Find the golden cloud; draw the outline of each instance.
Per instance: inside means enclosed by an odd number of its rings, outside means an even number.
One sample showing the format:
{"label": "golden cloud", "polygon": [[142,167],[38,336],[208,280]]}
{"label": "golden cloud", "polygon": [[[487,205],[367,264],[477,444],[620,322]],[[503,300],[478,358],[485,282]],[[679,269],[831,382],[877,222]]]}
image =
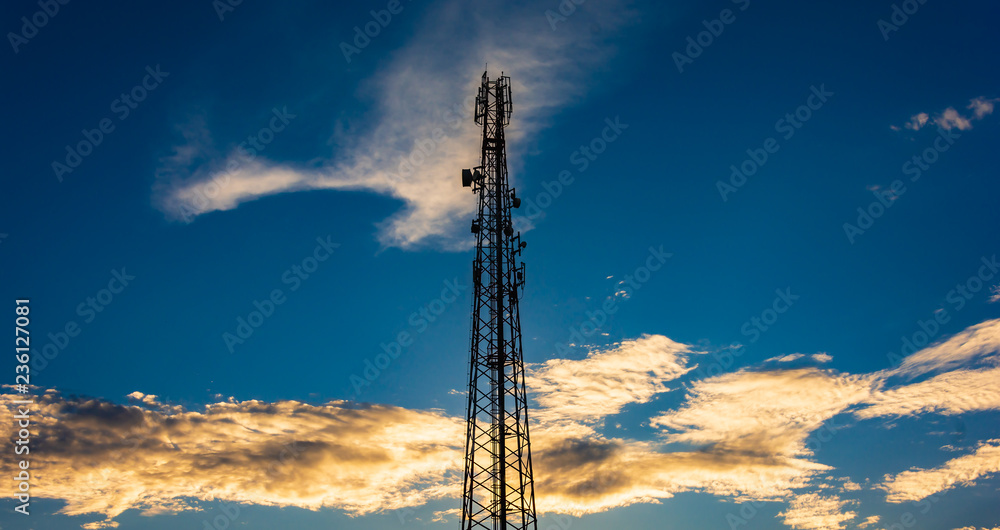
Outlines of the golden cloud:
{"label": "golden cloud", "polygon": [[910,501],[918,501],[940,492],[957,487],[974,485],[978,479],[987,477],[1000,471],[1000,439],[993,439],[980,444],[976,451],[970,454],[950,460],[941,466],[931,469],[912,469],[893,476],[887,475],[879,487],[887,492],[887,501],[895,503]]}
{"label": "golden cloud", "polygon": [[[747,369],[689,383],[680,406],[652,415],[647,441],[609,436],[603,422],[634,404],[649,403],[690,371],[691,347],[654,334],[592,352],[581,360],[557,359],[528,367],[527,384],[537,405],[532,410],[532,447],[538,511],[584,514],[640,503],[655,503],[681,492],[696,491],[743,501],[790,501],[782,516],[792,528],[837,528],[849,519],[840,499],[798,490],[825,487],[815,479],[829,478],[830,467],[814,460],[810,440],[836,416],[852,412],[860,419],[889,415],[963,412],[998,409],[994,343],[1000,320],[974,326],[905,360],[901,368],[857,376],[814,367]],[[129,509],[142,509],[146,515],[198,509],[198,502],[210,500],[312,509],[331,508],[357,515],[422,505],[436,499],[460,497],[465,430],[464,417],[383,405],[360,406],[339,401],[316,405],[294,402],[227,401],[192,410],[159,402],[155,396],[134,392],[125,406],[98,399],[68,397],[49,390],[33,409],[32,473],[36,496],[66,501],[62,514],[102,514],[106,520],[88,524],[88,528],[115,527],[114,517]],[[880,485],[892,503],[916,499],[998,472],[1000,441],[994,439],[974,452],[935,469],[914,469],[884,478]],[[933,373],[932,377],[886,389],[886,382],[900,376]],[[17,397],[6,393],[0,400],[13,413]],[[13,470],[12,454],[3,456],[4,473]]]}
{"label": "golden cloud", "polygon": [[[111,519],[128,509],[139,508],[149,515],[194,508],[194,500],[223,500],[264,505],[295,506],[310,509],[333,507],[354,514],[421,504],[435,498],[454,495],[458,484],[454,476],[462,457],[463,421],[442,414],[387,406],[350,407],[345,401],[316,406],[290,401],[267,403],[256,401],[215,403],[201,411],[149,410],[150,399],[128,407],[94,399],[66,398],[48,391],[30,411],[34,424],[31,452],[32,478],[36,496],[66,500],[61,512],[70,515],[100,513]],[[14,411],[16,395],[0,396],[7,409]],[[5,474],[14,464],[4,456]]]}

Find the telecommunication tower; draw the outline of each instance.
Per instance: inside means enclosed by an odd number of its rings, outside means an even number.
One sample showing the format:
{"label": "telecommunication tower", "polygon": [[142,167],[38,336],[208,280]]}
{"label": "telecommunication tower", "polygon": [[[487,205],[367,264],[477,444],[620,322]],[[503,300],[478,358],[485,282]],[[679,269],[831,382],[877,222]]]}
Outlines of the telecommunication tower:
{"label": "telecommunication tower", "polygon": [[524,530],[537,528],[531,459],[518,301],[524,285],[524,264],[515,262],[527,245],[512,228],[510,210],[520,206],[520,200],[509,186],[506,158],[504,129],[509,123],[512,111],[510,78],[503,75],[491,81],[485,72],[476,98],[474,120],[482,129],[481,161],[478,167],[462,170],[462,184],[478,195],[478,215],[472,222],[471,231],[477,237],[476,255],[473,265],[474,294],[471,324],[471,360],[468,393],[467,432],[461,529]]}

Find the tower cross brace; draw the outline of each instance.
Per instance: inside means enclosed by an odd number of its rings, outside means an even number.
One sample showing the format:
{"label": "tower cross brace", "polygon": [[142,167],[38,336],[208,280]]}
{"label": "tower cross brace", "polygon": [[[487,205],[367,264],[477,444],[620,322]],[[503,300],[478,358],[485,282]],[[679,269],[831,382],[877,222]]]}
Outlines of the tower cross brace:
{"label": "tower cross brace", "polygon": [[512,112],[510,77],[502,75],[492,81],[484,71],[475,104],[475,122],[483,128],[480,166],[462,171],[462,180],[478,197],[478,214],[470,227],[477,241],[473,272],[473,295],[463,502],[461,523],[463,530],[524,530],[537,528],[530,448],[518,301],[524,285],[524,264],[516,262],[526,245],[511,226],[511,209],[519,207],[521,201],[509,185],[506,157],[504,129],[509,123]]}

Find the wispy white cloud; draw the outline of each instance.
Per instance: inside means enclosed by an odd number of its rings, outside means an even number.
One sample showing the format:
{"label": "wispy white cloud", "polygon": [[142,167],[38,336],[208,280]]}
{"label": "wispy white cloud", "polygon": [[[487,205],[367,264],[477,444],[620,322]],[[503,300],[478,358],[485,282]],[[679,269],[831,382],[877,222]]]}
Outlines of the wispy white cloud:
{"label": "wispy white cloud", "polygon": [[961,486],[973,486],[978,479],[987,477],[1000,472],[1000,439],[994,439],[981,443],[973,453],[953,459],[938,467],[930,469],[921,469],[917,468],[902,472],[894,476],[885,475],[883,483],[878,486],[887,492],[887,501],[895,503],[920,500],[937,493]]}
{"label": "wispy white cloud", "polygon": [[791,354],[769,358],[764,362],[790,362],[798,360],[803,358],[805,354],[798,353],[794,354]]}
{"label": "wispy white cloud", "polygon": [[861,489],[860,485],[846,478],[842,486],[843,491],[858,491]]}
{"label": "wispy white cloud", "polygon": [[856,517],[856,513],[845,509],[850,503],[834,497],[811,493],[801,495],[790,501],[788,509],[778,514],[790,528],[798,530],[839,530],[844,528],[844,523]]}
{"label": "wispy white cloud", "polygon": [[899,367],[884,374],[888,376],[895,375],[912,378],[928,373],[950,371],[960,368],[979,367],[990,367],[1000,365],[1000,359],[996,355],[1000,350],[1000,319],[985,321],[967,328],[963,331],[925,348],[904,358]]}
{"label": "wispy white cloud", "polygon": [[941,374],[927,380],[882,391],[875,392],[867,402],[867,407],[854,411],[859,418],[872,418],[882,416],[901,416],[932,413],[955,415],[977,411],[1000,410],[1000,368],[978,370],[961,370]]}
{"label": "wispy white cloud", "polygon": [[993,112],[995,103],[1000,101],[1000,98],[994,99],[988,99],[981,97],[972,100],[967,107],[968,108],[973,110],[973,118],[979,120]]}
{"label": "wispy white cloud", "polygon": [[665,383],[677,379],[692,369],[688,364],[691,348],[661,335],[648,335],[635,340],[625,341],[607,350],[591,352],[586,358],[578,360],[555,359],[530,367],[525,384],[535,392],[539,408],[533,411],[532,417],[542,422],[568,421],[590,423],[618,413],[628,404],[648,402],[654,395],[667,391]]}
{"label": "wispy white cloud", "polygon": [[910,120],[904,126],[908,129],[914,130],[918,130],[924,126],[929,120],[929,115],[926,113],[919,113],[919,114],[912,116]]}
{"label": "wispy white cloud", "polygon": [[818,363],[826,363],[832,361],[832,356],[826,353],[822,353],[807,355],[799,353],[789,354],[770,358],[763,361],[766,363],[789,363],[805,359]]}
{"label": "wispy white cloud", "polygon": [[970,120],[962,115],[955,109],[949,107],[934,119],[934,123],[946,130],[950,130],[954,128],[961,130],[968,130],[972,128],[972,125]]}
{"label": "wispy white cloud", "polygon": [[876,515],[867,517],[863,522],[858,524],[858,528],[864,529],[875,524],[880,520],[880,516]]}
{"label": "wispy white cloud", "polygon": [[[968,117],[953,107],[949,107],[932,117],[925,111],[914,115],[903,125],[903,128],[918,131],[930,122],[945,130],[958,129],[963,131],[973,128],[972,122],[980,120],[993,112],[995,103],[1000,101],[1000,98],[994,99],[989,99],[982,97],[976,97],[965,107],[973,112]],[[900,130],[899,126],[890,126],[894,130]]]}
{"label": "wispy white cloud", "polygon": [[466,224],[477,206],[473,195],[459,185],[459,169],[477,164],[479,156],[479,130],[470,116],[483,65],[488,61],[492,76],[502,71],[513,77],[514,119],[508,133],[508,154],[514,177],[527,140],[544,126],[553,113],[582,95],[590,71],[615,53],[609,39],[625,22],[626,13],[617,2],[590,5],[578,18],[599,17],[603,31],[552,31],[534,5],[479,6],[475,9],[451,0],[430,8],[417,33],[387,61],[387,66],[368,83],[376,93],[377,107],[365,118],[374,123],[356,138],[339,138],[340,150],[312,164],[256,158],[248,161],[236,151],[204,162],[207,134],[189,132],[186,144],[178,148],[175,155],[162,161],[155,203],[171,218],[184,218],[236,208],[239,204],[282,193],[314,189],[361,190],[393,197],[404,203],[401,210],[379,224],[379,239],[384,246],[412,247],[421,243],[433,243],[443,248],[463,248],[469,245]]}
{"label": "wispy white cloud", "polygon": [[805,443],[809,434],[835,415],[868,398],[876,382],[873,377],[842,374],[816,368],[761,371],[743,370],[693,383],[683,407],[651,419],[652,426],[668,429],[666,436],[669,441],[713,446],[772,455],[796,456],[809,454]]}

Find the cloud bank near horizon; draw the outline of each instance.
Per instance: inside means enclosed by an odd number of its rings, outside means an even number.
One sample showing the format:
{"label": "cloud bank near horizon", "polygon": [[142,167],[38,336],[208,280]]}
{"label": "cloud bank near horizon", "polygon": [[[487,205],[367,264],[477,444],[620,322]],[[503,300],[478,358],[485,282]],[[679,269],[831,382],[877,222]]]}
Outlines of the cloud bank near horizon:
{"label": "cloud bank near horizon", "polygon": [[[655,413],[646,423],[652,438],[645,440],[610,435],[607,423],[631,407],[655,402],[660,394],[678,391],[700,352],[661,335],[648,335],[591,352],[583,359],[555,359],[529,367],[529,389],[534,400],[532,438],[538,510],[582,515],[640,503],[655,503],[681,492],[699,492],[735,501],[789,502],[781,516],[793,528],[842,528],[857,515],[851,500],[842,497],[862,488],[815,458],[818,436],[839,415],[834,432],[871,419],[1000,410],[995,373],[978,386],[961,383],[982,377],[984,366],[1000,363],[1000,319],[981,323],[908,357],[899,368],[866,374],[845,374],[826,367],[827,355],[811,366],[782,367],[766,364],[687,383],[684,398],[676,408]],[[432,500],[460,497],[464,434],[464,417],[384,405],[358,405],[336,400],[319,406],[296,402],[225,401],[194,410],[159,402],[155,396],[134,392],[126,406],[91,398],[66,397],[53,390],[42,395],[38,412],[36,495],[66,501],[62,512],[69,515],[101,514],[109,527],[124,510],[139,509],[150,515],[196,509],[196,501],[221,500],[270,506],[294,506],[309,509],[332,508],[356,515],[423,505]],[[998,473],[996,439],[986,441],[937,467],[904,470],[872,479],[867,489],[884,492],[889,504],[922,499],[941,491],[973,485]],[[900,372],[936,368],[926,380],[891,383]],[[15,394],[2,394],[0,400],[13,414]],[[816,502],[801,501],[814,494]]]}

